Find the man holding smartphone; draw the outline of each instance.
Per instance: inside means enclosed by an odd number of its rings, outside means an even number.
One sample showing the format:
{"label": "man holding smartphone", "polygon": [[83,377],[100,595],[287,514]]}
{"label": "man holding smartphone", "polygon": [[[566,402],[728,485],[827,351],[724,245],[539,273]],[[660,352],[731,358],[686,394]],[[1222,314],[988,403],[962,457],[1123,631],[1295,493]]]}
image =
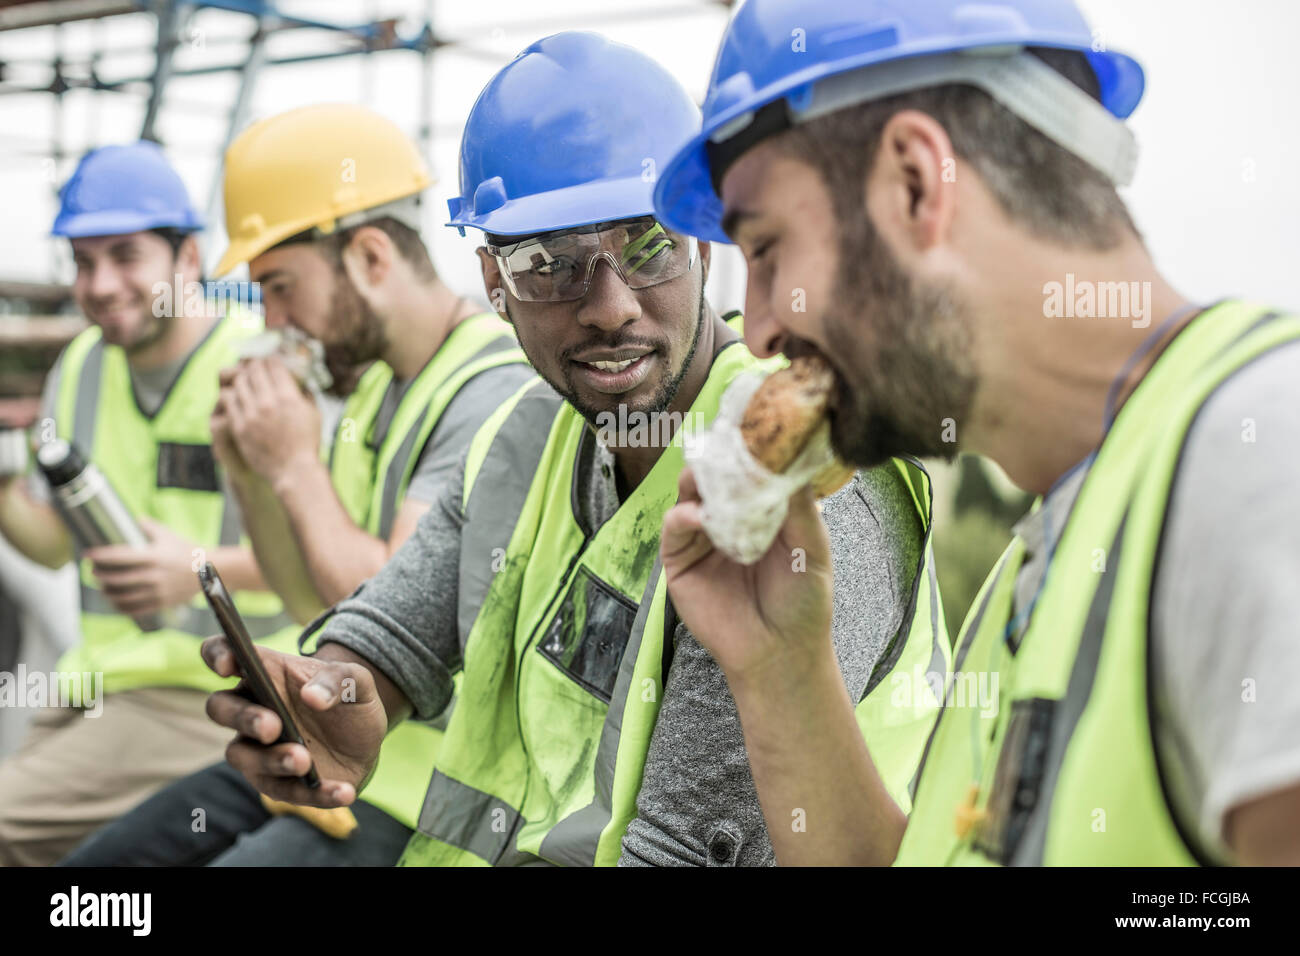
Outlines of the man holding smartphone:
{"label": "man holding smartphone", "polygon": [[[303,625],[372,577],[413,532],[484,420],[524,383],[535,379],[508,325],[454,293],[439,278],[419,236],[419,198],[431,182],[412,142],[390,121],[362,107],[332,104],[300,108],[256,123],[232,142],[225,164],[226,223],[232,240],[217,269],[223,273],[246,261],[253,280],[260,283],[269,329],[294,329],[322,342],[336,393],[347,398],[327,455],[321,454],[321,413],[279,358],[249,359],[225,373],[211,425],[218,457],[227,468],[267,578]],[[441,734],[429,724],[411,722],[386,742],[380,771],[355,811],[359,830],[343,842],[295,817],[273,817],[257,792],[224,762],[179,781],[97,834],[64,861],[69,865],[392,865],[412,832]],[[206,828],[193,833],[186,808],[207,807]],[[292,182],[277,178],[281,169],[293,169]],[[340,177],[349,167],[356,170],[355,183]]]}
{"label": "man holding smartphone", "polygon": [[[241,733],[227,757],[263,793],[314,806],[344,806],[361,793],[386,732],[409,716],[430,717],[445,708],[458,674],[463,680],[405,864],[600,864],[730,865],[770,863],[771,847],[750,777],[735,710],[718,667],[672,613],[656,560],[660,522],[675,496],[683,449],[659,425],[713,420],[723,390],[739,373],[757,366],[734,330],[703,299],[710,247],[663,228],[650,214],[652,167],[699,123],[698,110],[676,79],[643,54],[590,33],[564,33],[532,44],[489,83],[468,119],[461,151],[461,195],[452,201],[452,225],[486,232],[479,254],[486,288],[545,382],[521,389],[479,433],[452,479],[401,551],[325,623],[315,658],[261,654],[295,719],[319,750],[275,743],[281,729],[274,714],[230,693],[212,696],[212,717]],[[924,473],[900,461],[863,473],[824,504],[836,561],[834,638],[845,694],[895,719],[867,722],[868,740],[893,756],[892,783],[901,794],[917,763],[934,706],[889,713],[890,676],[945,659],[946,647],[927,557],[928,498]],[[215,638],[204,653],[218,674],[235,672],[230,652]],[[323,782],[315,791],[296,779],[313,759]],[[805,570],[831,586],[826,562]]]}

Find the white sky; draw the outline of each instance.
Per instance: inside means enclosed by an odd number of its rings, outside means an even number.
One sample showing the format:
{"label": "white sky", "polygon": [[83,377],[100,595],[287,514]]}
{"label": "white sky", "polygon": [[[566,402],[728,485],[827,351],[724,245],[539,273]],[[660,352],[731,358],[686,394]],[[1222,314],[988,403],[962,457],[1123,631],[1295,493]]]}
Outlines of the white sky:
{"label": "white sky", "polygon": [[[1300,90],[1294,48],[1300,29],[1300,4],[1276,0],[1083,0],[1084,10],[1110,47],[1134,54],[1147,69],[1148,94],[1131,121],[1143,149],[1137,180],[1125,194],[1158,262],[1179,289],[1200,301],[1240,295],[1298,308],[1295,225],[1300,219],[1300,146],[1294,101]],[[480,4],[438,1],[434,23],[440,35],[473,42],[477,56],[449,47],[436,56],[432,167],[441,180],[432,190],[425,236],[439,270],[456,290],[483,297],[472,240],[442,226],[446,197],[456,192],[456,156],[462,122],[479,91],[495,71],[532,40],[563,29],[592,28],[646,51],[679,77],[698,100],[702,97],[727,12],[706,0],[621,0],[496,1]],[[0,96],[0,210],[0,278],[40,281],[71,278],[65,244],[46,236],[56,210],[55,191],[87,147],[137,138],[144,111],[144,96],[77,91],[66,96],[57,136],[54,97],[45,94]],[[422,73],[418,56],[392,52],[265,69],[258,78],[251,120],[312,102],[359,101],[391,118],[414,136],[420,122]],[[234,73],[172,80],[158,131],[199,207],[207,209],[237,78]],[[141,14],[66,25],[60,32],[64,57],[76,60],[92,50],[136,49],[101,62],[103,79],[146,75],[152,70],[153,17]],[[54,28],[0,33],[0,57],[14,82],[45,83],[57,43]],[[280,0],[284,12],[357,23],[378,16],[406,16],[422,22],[427,0]],[[204,47],[183,46],[176,62],[180,68],[234,61],[244,50],[222,40],[248,36],[250,18],[208,10],[195,19]],[[723,309],[741,306],[743,266],[715,249],[714,304]],[[272,40],[272,57],[337,46],[321,34],[293,33]],[[219,231],[207,238],[206,258],[210,265],[225,243]],[[54,140],[60,137],[68,156],[57,164],[51,159]]]}

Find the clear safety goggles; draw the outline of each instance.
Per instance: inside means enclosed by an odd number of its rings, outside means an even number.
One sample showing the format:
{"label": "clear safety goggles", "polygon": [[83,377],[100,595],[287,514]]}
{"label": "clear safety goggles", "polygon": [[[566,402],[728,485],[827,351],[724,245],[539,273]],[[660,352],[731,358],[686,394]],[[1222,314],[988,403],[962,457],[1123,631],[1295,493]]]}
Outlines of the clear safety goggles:
{"label": "clear safety goggles", "polygon": [[651,216],[612,224],[603,223],[559,233],[534,237],[506,245],[487,244],[486,248],[496,259],[509,290],[518,300],[530,302],[558,302],[579,300],[587,294],[598,263],[605,260],[632,290],[644,289],[682,276],[694,265],[698,251],[698,240],[667,230]]}

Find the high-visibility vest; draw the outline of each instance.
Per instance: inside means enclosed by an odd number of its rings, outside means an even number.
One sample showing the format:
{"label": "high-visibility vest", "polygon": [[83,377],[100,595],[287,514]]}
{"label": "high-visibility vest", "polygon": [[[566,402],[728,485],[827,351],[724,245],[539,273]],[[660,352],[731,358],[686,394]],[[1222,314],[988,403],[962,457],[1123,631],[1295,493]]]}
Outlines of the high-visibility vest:
{"label": "high-visibility vest", "polygon": [[[414,835],[401,861],[405,865],[615,864],[631,818],[668,670],[675,616],[667,614],[666,583],[657,558],[663,515],[675,501],[684,452],[679,441],[665,448],[650,472],[606,523],[588,538],[577,521],[573,503],[583,442],[595,441],[594,432],[578,412],[540,382],[522,389],[494,415],[472,441],[466,465],[457,621],[464,662],[463,681]],[[709,377],[686,417],[691,423],[713,421],[724,389],[739,372],[762,365],[737,341],[716,354]],[[889,654],[894,663],[942,658],[947,639],[933,632],[930,612],[938,598],[921,594],[922,613],[910,615]],[[935,701],[917,734],[890,727],[885,747],[902,770],[904,789],[938,706]],[[880,679],[873,694],[890,694],[890,681]],[[911,738],[915,754],[895,760]],[[886,465],[911,478],[907,466]],[[868,694],[867,714],[877,706]]]}
{"label": "high-visibility vest", "polygon": [[393,376],[391,367],[382,362],[372,363],[345,404],[330,452],[329,467],[333,486],[352,521],[371,534],[387,540],[419,458],[447,406],[462,387],[481,372],[507,364],[527,363],[510,326],[493,313],[480,313],[457,324],[427,364],[410,383],[394,413],[382,443],[376,448],[371,435]]}
{"label": "high-visibility vest", "polygon": [[[331,448],[329,465],[332,483],[349,517],[361,528],[387,542],[419,457],[447,406],[462,387],[481,372],[510,363],[527,363],[510,326],[493,313],[483,313],[460,322],[404,392],[383,439],[377,446],[370,438],[393,374],[390,365],[377,361],[366,371],[344,406]],[[385,738],[377,769],[360,796],[413,829],[443,733],[432,723],[406,721]],[[323,618],[313,624],[313,632],[318,631]]]}
{"label": "high-visibility vest", "polygon": [[[1278,345],[1300,339],[1300,319],[1244,303],[1224,303],[1197,317],[1173,340],[1123,406],[1088,471],[1053,556],[1027,627],[1018,639],[1011,626],[1013,591],[1026,552],[1022,540],[1014,539],[972,604],[957,651],[957,674],[919,771],[913,810],[898,857],[899,864],[1174,865],[1209,861],[1209,855],[1171,811],[1152,726],[1150,613],[1170,491],[1191,424],[1208,398],[1232,375]],[[981,679],[988,689],[996,675],[996,708],[969,699]]]}
{"label": "high-visibility vest", "polygon": [[[262,331],[261,318],[233,308],[214,325],[190,356],[154,415],[142,413],[134,395],[125,350],[105,343],[97,326],[84,331],[69,344],[62,355],[55,410],[57,435],[72,443],[102,471],[133,516],[152,518],[201,550],[242,544],[238,504],[223,489],[223,477],[213,455],[209,419],[218,395],[218,371],[236,361],[234,342]],[[103,673],[103,692],[111,693],[144,686],[178,686],[210,691],[231,685],[205,667],[198,650],[199,641],[221,630],[200,592],[185,605],[166,611],[163,628],[145,633],[131,617],[118,613],[100,589],[88,559],[79,561],[82,641],[63,655],[56,667],[61,674]],[[263,639],[291,623],[276,594],[268,591],[236,591],[233,596],[253,639]]]}

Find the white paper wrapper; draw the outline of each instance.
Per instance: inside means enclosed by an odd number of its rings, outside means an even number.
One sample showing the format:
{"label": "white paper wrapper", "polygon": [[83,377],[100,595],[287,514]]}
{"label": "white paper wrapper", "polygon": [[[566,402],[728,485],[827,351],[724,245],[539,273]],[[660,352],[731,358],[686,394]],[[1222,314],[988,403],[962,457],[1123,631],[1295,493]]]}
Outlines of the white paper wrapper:
{"label": "white paper wrapper", "polygon": [[290,372],[305,387],[316,394],[329,388],[333,383],[332,375],[326,367],[323,344],[292,326],[282,330],[269,330],[238,342],[236,348],[238,358],[263,358],[278,354]]}
{"label": "white paper wrapper", "polygon": [[703,504],[703,527],[713,544],[734,560],[746,565],[755,563],[768,551],[787,515],[789,499],[834,460],[827,424],[818,429],[794,463],[782,474],[771,473],[748,452],[740,427],[748,402],[766,376],[746,372],[733,380],[721,399],[718,415],[707,431],[684,437],[684,457],[692,469]]}

